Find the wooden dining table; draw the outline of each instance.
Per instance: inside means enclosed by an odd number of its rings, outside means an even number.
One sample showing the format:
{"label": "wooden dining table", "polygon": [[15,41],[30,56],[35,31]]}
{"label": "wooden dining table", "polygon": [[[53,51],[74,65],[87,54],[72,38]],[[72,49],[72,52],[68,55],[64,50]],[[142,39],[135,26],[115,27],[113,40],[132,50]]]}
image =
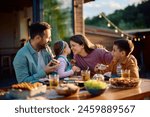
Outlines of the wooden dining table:
{"label": "wooden dining table", "polygon": [[[110,88],[110,87],[102,94],[98,96],[92,96],[92,95],[88,93],[88,91],[80,89],[76,94],[66,97],[60,96],[54,96],[50,95],[51,90],[47,90],[46,94],[36,97],[27,98],[30,100],[31,99],[38,99],[36,100],[40,99],[49,100],[49,99],[56,100],[135,100],[150,99],[150,79],[145,79],[141,78],[141,82],[140,85],[134,88],[122,89]],[[0,96],[1,97],[0,99],[5,99],[4,95],[3,98]],[[48,97],[50,96],[51,98]]]}
{"label": "wooden dining table", "polygon": [[126,89],[122,89],[108,88],[102,95],[98,96],[93,96],[89,94],[89,93],[85,91],[85,92],[80,91],[75,95],[68,97],[61,98],[61,99],[68,100],[140,100],[148,98],[150,98],[150,79],[141,79],[141,83],[138,87]]}

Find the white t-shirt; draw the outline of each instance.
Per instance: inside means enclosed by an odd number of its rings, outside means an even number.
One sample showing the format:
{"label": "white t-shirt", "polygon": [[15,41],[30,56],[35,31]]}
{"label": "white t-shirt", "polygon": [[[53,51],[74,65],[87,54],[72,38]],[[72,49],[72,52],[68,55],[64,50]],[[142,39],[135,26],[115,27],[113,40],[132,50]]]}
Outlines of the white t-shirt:
{"label": "white t-shirt", "polygon": [[43,59],[41,52],[40,50],[38,53],[38,64],[37,71],[41,70],[42,69],[46,66]]}

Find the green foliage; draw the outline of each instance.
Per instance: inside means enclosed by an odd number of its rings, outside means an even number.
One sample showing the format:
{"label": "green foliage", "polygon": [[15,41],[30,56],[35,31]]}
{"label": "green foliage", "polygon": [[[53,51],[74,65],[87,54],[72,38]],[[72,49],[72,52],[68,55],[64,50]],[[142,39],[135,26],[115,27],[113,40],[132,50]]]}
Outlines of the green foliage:
{"label": "green foliage", "polygon": [[44,2],[44,21],[49,22],[47,23],[51,24],[52,28],[52,43],[50,44],[54,45],[52,44],[58,40],[62,40],[61,39],[65,40],[69,38],[73,33],[72,20],[72,7],[71,5],[70,7],[68,2],[68,6],[63,7],[64,5],[63,1],[59,0],[46,0],[42,1]]}
{"label": "green foliage", "polygon": [[[124,30],[129,29],[147,28],[150,28],[150,22],[149,24],[150,18],[149,12],[150,10],[150,0],[143,0],[141,4],[139,4],[136,6],[134,5],[128,6],[123,10],[116,10],[114,13],[107,16],[115,25]],[[107,25],[107,23],[104,18],[98,18],[98,16],[93,17],[92,19],[88,18],[85,19],[85,24],[89,25],[100,26],[98,27],[108,28]]]}

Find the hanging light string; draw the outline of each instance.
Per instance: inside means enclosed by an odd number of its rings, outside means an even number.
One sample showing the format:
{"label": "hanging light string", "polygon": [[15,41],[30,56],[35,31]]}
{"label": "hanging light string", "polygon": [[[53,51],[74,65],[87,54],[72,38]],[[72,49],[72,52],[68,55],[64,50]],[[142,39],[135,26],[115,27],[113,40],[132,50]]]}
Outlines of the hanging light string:
{"label": "hanging light string", "polygon": [[103,12],[101,14],[100,12],[99,18],[103,18],[102,17],[108,22],[107,26],[109,27],[113,26],[115,29],[115,33],[120,33],[120,36],[125,38],[125,36],[127,40],[128,39],[133,40],[134,36],[126,33],[122,30],[117,27],[114,23],[109,20]]}

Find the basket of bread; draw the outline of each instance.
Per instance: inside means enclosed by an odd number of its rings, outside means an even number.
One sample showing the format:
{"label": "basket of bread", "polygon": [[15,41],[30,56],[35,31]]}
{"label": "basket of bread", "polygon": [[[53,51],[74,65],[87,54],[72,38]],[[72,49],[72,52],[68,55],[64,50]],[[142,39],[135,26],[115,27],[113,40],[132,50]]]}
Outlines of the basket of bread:
{"label": "basket of bread", "polygon": [[44,85],[41,83],[37,82],[32,84],[33,83],[23,82],[22,83],[14,84],[11,86],[11,90],[9,91],[9,95],[14,98],[21,99],[27,99],[25,98],[35,96],[37,95],[44,94],[46,91],[46,85]]}
{"label": "basket of bread", "polygon": [[136,87],[140,85],[140,80],[137,78],[111,78],[110,80],[109,78],[110,86],[110,87],[115,88],[132,88]]}
{"label": "basket of bread", "polygon": [[79,91],[79,87],[75,86],[77,85],[71,84],[60,84],[60,86],[56,88],[56,91],[58,95],[69,96],[75,94]]}

